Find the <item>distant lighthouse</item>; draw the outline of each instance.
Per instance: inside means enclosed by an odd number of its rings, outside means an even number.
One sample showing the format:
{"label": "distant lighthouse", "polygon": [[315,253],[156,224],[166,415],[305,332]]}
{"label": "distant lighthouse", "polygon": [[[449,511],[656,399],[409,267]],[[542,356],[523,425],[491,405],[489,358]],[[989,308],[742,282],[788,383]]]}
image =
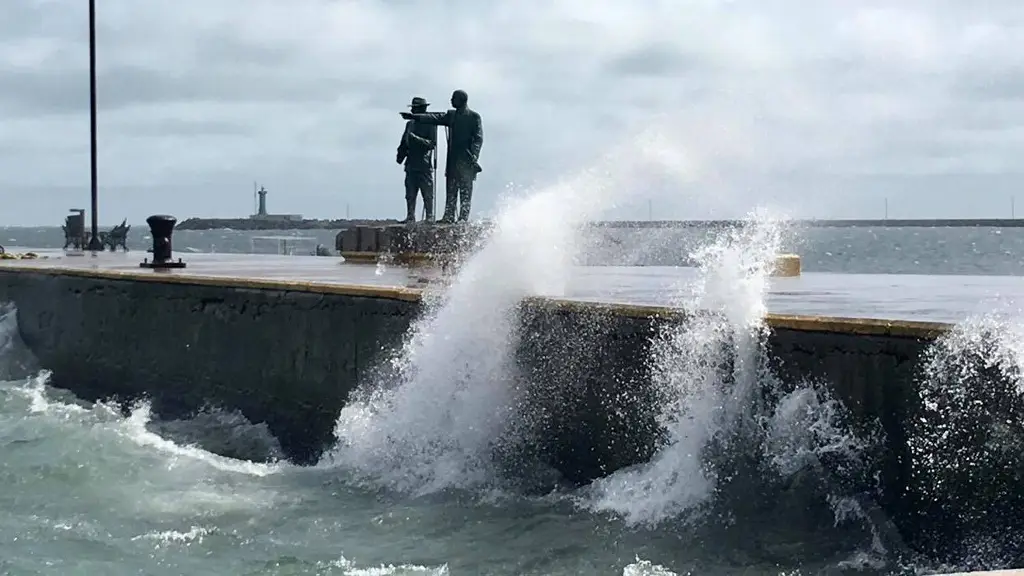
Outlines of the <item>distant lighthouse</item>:
{"label": "distant lighthouse", "polygon": [[258,202],[258,206],[257,217],[265,217],[268,215],[266,205],[266,199],[267,191],[262,185],[258,191],[259,200]]}
{"label": "distant lighthouse", "polygon": [[266,198],[268,191],[261,185],[257,188],[257,183],[253,182],[254,200],[256,203],[256,213],[251,215],[250,219],[263,221],[286,222],[299,222],[303,220],[302,214],[270,214],[267,209]]}

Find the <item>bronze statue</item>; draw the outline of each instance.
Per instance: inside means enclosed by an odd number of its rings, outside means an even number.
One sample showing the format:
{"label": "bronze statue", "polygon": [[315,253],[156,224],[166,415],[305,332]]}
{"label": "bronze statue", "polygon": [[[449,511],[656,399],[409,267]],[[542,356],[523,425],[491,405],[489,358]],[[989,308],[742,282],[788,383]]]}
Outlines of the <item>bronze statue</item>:
{"label": "bronze statue", "polygon": [[440,222],[451,223],[455,221],[456,203],[458,202],[458,221],[465,221],[469,220],[474,181],[482,169],[479,163],[479,157],[483,143],[482,119],[478,113],[468,108],[468,94],[462,90],[455,90],[451,97],[452,110],[443,113],[407,112],[400,113],[403,118],[424,124],[446,126],[448,148],[446,162],[446,192],[445,213]]}
{"label": "bronze statue", "polygon": [[[424,206],[424,221],[434,221],[434,173],[436,169],[436,158],[435,154],[437,135],[437,125],[409,120],[406,125],[397,150],[396,162],[400,164],[405,163],[405,193],[407,208],[406,224],[414,222],[417,197],[417,193],[422,195]],[[409,107],[413,114],[425,114],[429,104],[424,98],[414,97]]]}

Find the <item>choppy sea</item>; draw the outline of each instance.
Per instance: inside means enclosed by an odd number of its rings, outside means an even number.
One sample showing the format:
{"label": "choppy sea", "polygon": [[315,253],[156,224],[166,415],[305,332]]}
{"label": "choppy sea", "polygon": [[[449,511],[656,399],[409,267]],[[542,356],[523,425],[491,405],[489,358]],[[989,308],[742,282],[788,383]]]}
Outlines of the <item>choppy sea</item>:
{"label": "choppy sea", "polygon": [[[1024,275],[1024,228],[902,228],[880,227],[876,228],[810,228],[794,231],[782,240],[784,249],[799,254],[805,271],[891,274]],[[650,265],[673,266],[687,263],[685,257],[693,247],[707,240],[708,232],[680,229],[650,230],[619,230],[610,230],[608,238],[591,251],[591,263],[613,265]],[[273,231],[260,232],[225,230],[194,231],[180,230],[174,233],[174,249],[186,252],[251,253],[280,253],[281,247],[280,237],[295,238],[285,249],[298,254],[311,254],[318,243],[333,249],[336,232],[327,230]],[[58,227],[17,228],[0,226],[0,245],[28,246],[35,248],[61,248],[64,235]],[[128,244],[136,249],[147,248],[150,242],[146,225],[133,226]]]}

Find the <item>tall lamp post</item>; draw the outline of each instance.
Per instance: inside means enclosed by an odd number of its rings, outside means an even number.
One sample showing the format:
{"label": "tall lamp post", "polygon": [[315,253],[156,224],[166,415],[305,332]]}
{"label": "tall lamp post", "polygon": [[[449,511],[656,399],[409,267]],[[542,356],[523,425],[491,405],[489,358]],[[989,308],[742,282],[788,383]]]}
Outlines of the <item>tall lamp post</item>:
{"label": "tall lamp post", "polygon": [[101,251],[103,247],[99,237],[98,226],[97,139],[96,75],[95,54],[95,0],[89,0],[89,37],[90,59],[90,117],[91,147],[91,237],[88,244],[88,249],[94,252]]}

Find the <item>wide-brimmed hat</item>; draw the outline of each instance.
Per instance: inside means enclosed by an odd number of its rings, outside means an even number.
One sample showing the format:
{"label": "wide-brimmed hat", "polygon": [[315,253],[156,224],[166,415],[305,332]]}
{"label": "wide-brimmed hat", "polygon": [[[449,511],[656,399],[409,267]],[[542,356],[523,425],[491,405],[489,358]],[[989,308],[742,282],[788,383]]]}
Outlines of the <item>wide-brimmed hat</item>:
{"label": "wide-brimmed hat", "polygon": [[409,106],[410,108],[417,107],[425,107],[430,105],[428,101],[421,97],[413,97],[411,103]]}

